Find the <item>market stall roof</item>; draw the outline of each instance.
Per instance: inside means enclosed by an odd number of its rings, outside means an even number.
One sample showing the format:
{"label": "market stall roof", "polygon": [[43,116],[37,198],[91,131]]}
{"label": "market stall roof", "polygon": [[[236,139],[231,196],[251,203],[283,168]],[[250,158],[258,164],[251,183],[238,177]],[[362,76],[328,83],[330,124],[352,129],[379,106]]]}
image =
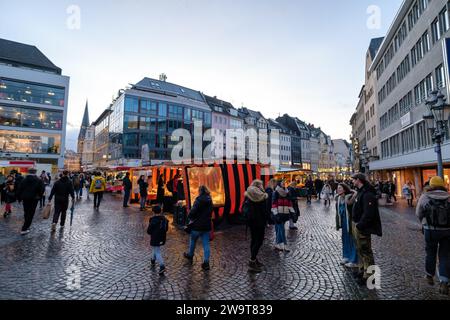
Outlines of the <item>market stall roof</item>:
{"label": "market stall roof", "polygon": [[284,173],[299,172],[303,172],[307,170],[303,170],[298,168],[284,168],[282,167],[277,170],[277,173]]}
{"label": "market stall roof", "polygon": [[34,167],[36,163],[33,161],[19,161],[21,160],[15,161],[11,161],[5,160],[7,161],[2,160],[1,162],[0,160],[0,167],[23,167],[27,168]]}

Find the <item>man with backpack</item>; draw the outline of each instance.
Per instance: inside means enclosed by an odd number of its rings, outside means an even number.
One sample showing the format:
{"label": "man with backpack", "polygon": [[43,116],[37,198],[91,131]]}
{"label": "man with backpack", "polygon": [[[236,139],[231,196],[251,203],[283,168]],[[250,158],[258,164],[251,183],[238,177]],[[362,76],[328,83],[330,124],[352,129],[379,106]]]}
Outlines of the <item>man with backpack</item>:
{"label": "man with backpack", "polygon": [[439,257],[439,275],[440,285],[439,292],[444,295],[449,295],[450,263],[450,196],[445,186],[444,180],[440,177],[433,177],[418,202],[416,210],[416,214],[422,222],[426,246],[426,277],[427,281],[430,285],[434,285],[434,279],[436,272],[437,257]]}
{"label": "man with backpack", "polygon": [[106,182],[104,178],[102,176],[100,172],[96,172],[93,179],[92,180],[90,188],[90,193],[94,193],[94,210],[98,210],[100,205],[100,203],[103,197],[103,194],[106,188]]}

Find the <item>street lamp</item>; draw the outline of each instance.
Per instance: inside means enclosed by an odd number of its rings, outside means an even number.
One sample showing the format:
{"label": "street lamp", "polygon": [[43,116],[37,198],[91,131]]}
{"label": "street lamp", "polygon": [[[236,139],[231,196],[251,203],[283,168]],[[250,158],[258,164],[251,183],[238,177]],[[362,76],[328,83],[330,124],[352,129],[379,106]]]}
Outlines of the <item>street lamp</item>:
{"label": "street lamp", "polygon": [[364,165],[364,169],[366,174],[369,174],[370,169],[369,165],[370,161],[370,152],[366,145],[361,148],[360,156],[362,161]]}
{"label": "street lamp", "polygon": [[438,176],[444,178],[444,173],[443,166],[441,145],[444,138],[446,134],[445,125],[445,119],[444,121],[445,111],[450,107],[446,102],[445,95],[438,91],[434,91],[430,93],[429,97],[426,102],[428,108],[428,112],[422,117],[426,122],[427,126],[430,131],[432,139],[436,144],[435,151],[437,155]]}

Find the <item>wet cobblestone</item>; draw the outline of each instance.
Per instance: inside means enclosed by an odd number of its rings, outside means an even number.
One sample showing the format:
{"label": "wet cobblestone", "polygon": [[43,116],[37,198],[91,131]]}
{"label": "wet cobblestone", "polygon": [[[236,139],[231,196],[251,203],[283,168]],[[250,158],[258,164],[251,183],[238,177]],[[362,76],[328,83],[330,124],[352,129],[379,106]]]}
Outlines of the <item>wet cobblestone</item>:
{"label": "wet cobblestone", "polygon": [[[286,231],[291,253],[277,253],[272,248],[274,229],[268,228],[265,244],[260,253],[260,259],[267,266],[262,274],[250,275],[247,270],[249,240],[245,240],[245,227],[239,226],[216,232],[216,238],[211,244],[211,270],[205,273],[201,269],[202,250],[199,246],[192,266],[181,255],[187,249],[188,236],[171,225],[164,253],[167,268],[166,277],[161,277],[151,268],[149,259],[150,251],[146,230],[149,214],[140,212],[137,208],[122,209],[118,196],[107,195],[98,213],[92,210],[92,202],[83,199],[77,206],[73,227],[66,226],[65,232],[50,233],[50,220],[43,220],[39,211],[36,216],[31,234],[23,237],[18,234],[23,218],[18,206],[10,219],[0,219],[0,299],[100,299],[104,300],[147,299],[256,299],[320,299],[331,300],[354,299],[450,299],[439,295],[436,287],[429,287],[423,279],[424,244],[419,224],[411,214],[391,208],[382,208],[384,238],[374,238],[375,260],[382,270],[381,290],[371,291],[356,284],[351,274],[338,264],[341,259],[341,246],[340,233],[335,230],[334,210],[317,203],[310,206],[302,205],[298,231]],[[69,266],[77,266],[81,272],[81,289],[72,290],[67,286]]]}

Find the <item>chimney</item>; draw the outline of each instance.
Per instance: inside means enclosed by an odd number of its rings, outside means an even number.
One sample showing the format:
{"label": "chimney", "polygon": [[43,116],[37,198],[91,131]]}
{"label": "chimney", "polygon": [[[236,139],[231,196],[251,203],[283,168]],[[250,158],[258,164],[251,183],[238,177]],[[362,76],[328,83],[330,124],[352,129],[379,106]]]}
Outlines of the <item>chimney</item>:
{"label": "chimney", "polygon": [[159,80],[163,82],[166,82],[167,78],[167,75],[164,73],[163,73],[159,75]]}

